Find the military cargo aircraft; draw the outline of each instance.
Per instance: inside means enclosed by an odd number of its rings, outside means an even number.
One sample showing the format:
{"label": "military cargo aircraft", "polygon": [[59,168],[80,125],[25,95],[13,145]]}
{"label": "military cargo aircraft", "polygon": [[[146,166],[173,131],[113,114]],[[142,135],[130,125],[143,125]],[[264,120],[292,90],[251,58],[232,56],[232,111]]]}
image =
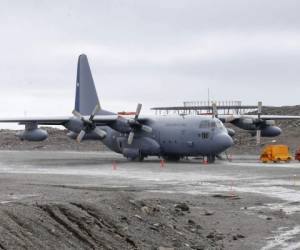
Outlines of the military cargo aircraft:
{"label": "military cargo aircraft", "polygon": [[205,117],[184,115],[186,116],[160,116],[144,117],[140,116],[142,105],[138,103],[134,117],[127,118],[101,108],[94,82],[86,55],[80,55],[78,61],[76,87],[75,107],[73,111],[73,116],[47,117],[37,117],[15,118],[0,119],[0,122],[16,122],[25,126],[25,130],[16,135],[22,140],[35,141],[40,141],[45,140],[48,136],[47,132],[37,126],[42,125],[61,125],[69,130],[68,136],[75,139],[79,142],[90,139],[97,139],[102,141],[107,147],[131,160],[138,160],[142,161],[146,156],[155,156],[162,157],[168,160],[177,161],[186,156],[205,156],[210,163],[215,162],[215,157],[233,145],[233,141],[227,130],[224,126],[221,120],[214,115]]}

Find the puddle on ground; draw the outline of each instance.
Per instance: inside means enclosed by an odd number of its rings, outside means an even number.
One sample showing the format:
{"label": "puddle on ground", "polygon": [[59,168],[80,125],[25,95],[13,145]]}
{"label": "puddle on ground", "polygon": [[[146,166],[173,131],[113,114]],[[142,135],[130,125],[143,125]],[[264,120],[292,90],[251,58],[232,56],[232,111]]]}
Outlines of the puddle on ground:
{"label": "puddle on ground", "polygon": [[40,196],[36,194],[21,194],[15,195],[17,194],[13,194],[11,195],[5,195],[5,197],[1,197],[2,199],[0,200],[0,204],[5,204],[17,201],[17,200],[21,200],[26,198],[30,198]]}
{"label": "puddle on ground", "polygon": [[266,204],[259,206],[248,207],[247,210],[251,210],[258,211],[265,209],[269,209],[275,211],[283,211],[285,214],[290,215],[296,213],[300,213],[300,204],[298,203],[269,203],[271,204]]}
{"label": "puddle on ground", "polygon": [[282,227],[277,230],[277,231],[273,232],[274,236],[271,237],[266,239],[268,243],[260,250],[296,250],[300,248],[300,226],[295,226],[294,228],[290,229],[286,227]]}

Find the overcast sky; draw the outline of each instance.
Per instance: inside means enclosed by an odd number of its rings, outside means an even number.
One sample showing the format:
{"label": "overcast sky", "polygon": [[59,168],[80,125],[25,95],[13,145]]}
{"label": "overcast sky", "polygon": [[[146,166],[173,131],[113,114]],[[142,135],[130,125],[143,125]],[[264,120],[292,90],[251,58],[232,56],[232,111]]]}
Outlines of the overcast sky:
{"label": "overcast sky", "polygon": [[104,108],[114,111],[133,111],[138,101],[144,104],[144,113],[150,113],[149,108],[155,106],[179,105],[186,100],[207,100],[207,89],[210,88],[211,98],[218,100],[240,100],[245,104],[254,104],[261,99],[265,105],[289,105],[300,104],[300,1],[284,0],[147,0],[109,0],[81,1],[77,0],[59,1],[28,0],[24,1],[2,0],[0,4],[0,59],[0,116],[29,115],[70,115],[74,105],[77,56],[83,52],[88,56],[101,103]]}

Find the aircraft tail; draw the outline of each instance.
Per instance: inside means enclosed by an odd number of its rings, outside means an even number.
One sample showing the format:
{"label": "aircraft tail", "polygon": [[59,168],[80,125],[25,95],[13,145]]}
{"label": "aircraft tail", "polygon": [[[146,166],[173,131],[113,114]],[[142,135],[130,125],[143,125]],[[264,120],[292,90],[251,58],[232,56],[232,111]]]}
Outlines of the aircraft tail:
{"label": "aircraft tail", "polygon": [[[77,111],[83,115],[90,115],[98,103],[100,107],[100,104],[95,86],[93,78],[91,72],[87,57],[87,56],[83,54],[79,56],[78,60],[77,73],[76,86],[75,109]],[[99,115],[107,115],[112,114],[114,113],[110,112],[100,109],[102,110],[97,113]]]}

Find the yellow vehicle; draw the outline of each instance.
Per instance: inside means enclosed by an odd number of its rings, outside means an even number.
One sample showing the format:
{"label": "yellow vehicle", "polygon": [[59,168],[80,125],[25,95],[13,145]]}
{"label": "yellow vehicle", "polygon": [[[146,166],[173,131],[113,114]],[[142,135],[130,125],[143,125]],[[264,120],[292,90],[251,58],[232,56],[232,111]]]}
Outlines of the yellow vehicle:
{"label": "yellow vehicle", "polygon": [[262,150],[261,152],[260,159],[263,163],[267,163],[269,161],[277,162],[281,161],[290,162],[288,161],[292,160],[292,156],[289,153],[289,149],[287,145],[266,145]]}

